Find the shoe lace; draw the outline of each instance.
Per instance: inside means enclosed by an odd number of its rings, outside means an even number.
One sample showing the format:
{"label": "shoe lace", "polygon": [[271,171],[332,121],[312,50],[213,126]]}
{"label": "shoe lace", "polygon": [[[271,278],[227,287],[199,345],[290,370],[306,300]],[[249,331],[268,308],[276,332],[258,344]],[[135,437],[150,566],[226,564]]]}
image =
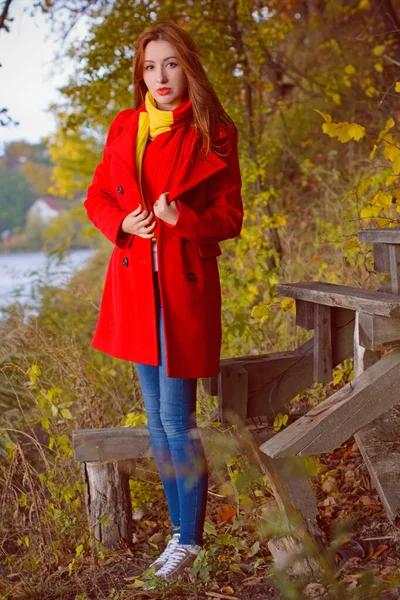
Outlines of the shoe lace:
{"label": "shoe lace", "polygon": [[166,547],[159,557],[159,559],[168,559],[170,555],[171,555],[175,548],[178,544],[179,540],[179,534],[174,534],[170,540],[168,542]]}
{"label": "shoe lace", "polygon": [[161,569],[157,571],[157,575],[164,575],[175,569],[188,555],[189,551],[185,548],[180,547],[177,545],[174,549],[167,561]]}

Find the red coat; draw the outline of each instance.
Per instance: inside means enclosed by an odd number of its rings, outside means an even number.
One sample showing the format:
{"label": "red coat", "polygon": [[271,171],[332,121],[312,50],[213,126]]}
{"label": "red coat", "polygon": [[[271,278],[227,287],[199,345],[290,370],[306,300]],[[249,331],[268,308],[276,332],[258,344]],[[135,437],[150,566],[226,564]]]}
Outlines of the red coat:
{"label": "red coat", "polygon": [[[238,236],[241,230],[243,213],[236,129],[231,127],[227,135],[220,129],[214,139],[227,137],[228,156],[220,157],[211,151],[205,160],[198,151],[190,152],[183,162],[168,196],[168,201],[177,200],[179,215],[176,225],[172,227],[158,220],[158,262],[161,299],[163,310],[167,359],[167,373],[169,377],[189,378],[210,377],[219,374],[221,338],[221,297],[217,258],[221,251],[217,242]],[[134,152],[139,111],[127,109],[118,114],[111,125],[101,162],[97,167],[84,204],[89,218],[115,246],[109,262],[98,322],[91,346],[115,357],[151,365],[158,365],[158,350],[152,270],[151,240],[132,235],[121,235],[120,226],[126,215],[136,209],[141,200],[138,186]]]}

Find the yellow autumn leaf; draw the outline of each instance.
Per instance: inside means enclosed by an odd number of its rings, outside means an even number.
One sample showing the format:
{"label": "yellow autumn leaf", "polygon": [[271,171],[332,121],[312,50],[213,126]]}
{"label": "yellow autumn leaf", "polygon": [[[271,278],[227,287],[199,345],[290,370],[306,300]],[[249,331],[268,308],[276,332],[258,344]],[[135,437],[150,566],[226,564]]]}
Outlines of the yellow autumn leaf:
{"label": "yellow autumn leaf", "polygon": [[343,378],[343,371],[336,371],[334,377],[333,381],[333,385],[338,385],[338,384]]}
{"label": "yellow autumn leaf", "polygon": [[[230,586],[226,586],[222,588],[221,589],[222,594],[229,595],[233,595],[234,593],[234,589]],[[241,572],[242,574],[242,571]]]}
{"label": "yellow autumn leaf", "polygon": [[379,144],[382,139],[387,133],[395,124],[393,118],[389,118],[387,121],[385,126],[378,135],[377,144]]}
{"label": "yellow autumn leaf", "polygon": [[326,133],[331,137],[337,137],[342,143],[346,143],[352,139],[359,141],[365,134],[365,128],[355,123],[342,122],[340,123],[327,123],[323,124],[322,128],[325,134]]}
{"label": "yellow autumn leaf", "polygon": [[393,162],[392,167],[395,174],[398,175],[400,174],[400,153],[399,153]]}
{"label": "yellow autumn leaf", "polygon": [[349,75],[351,75],[355,73],[356,71],[355,67],[352,65],[350,64],[345,66],[344,72]]}
{"label": "yellow autumn leaf", "polygon": [[37,379],[37,378],[41,373],[40,367],[36,364],[35,364],[27,370],[27,374],[29,377],[32,383],[35,384]]}
{"label": "yellow autumn leaf", "polygon": [[322,112],[316,109],[312,109],[316,112],[322,116],[326,122],[331,123],[332,120],[331,115]]}
{"label": "yellow autumn leaf", "polygon": [[275,418],[273,425],[274,431],[279,431],[282,427],[286,425],[288,420],[288,415],[286,414],[278,413]]}
{"label": "yellow autumn leaf", "polygon": [[353,195],[354,195],[355,191],[356,190],[352,189],[348,191],[345,195],[340,201],[343,202],[348,198]]}
{"label": "yellow autumn leaf", "polygon": [[360,217],[363,219],[368,219],[377,217],[380,213],[382,209],[380,208],[382,207],[374,206],[370,206],[363,208],[360,212]]}
{"label": "yellow autumn leaf", "polygon": [[397,83],[396,81],[395,87],[395,91],[400,93],[400,81],[398,81]]}
{"label": "yellow autumn leaf", "polygon": [[370,87],[366,88],[365,93],[369,98],[373,98],[380,94],[379,93],[377,89],[373,86],[368,86]]}
{"label": "yellow autumn leaf", "polygon": [[390,208],[392,204],[392,195],[390,194],[386,194],[383,192],[378,192],[370,201],[370,203],[381,208],[386,209]]}
{"label": "yellow autumn leaf", "polygon": [[378,147],[377,144],[374,144],[374,146],[369,158],[370,158],[371,162],[374,158]]}
{"label": "yellow autumn leaf", "polygon": [[358,246],[358,241],[356,240],[350,240],[350,241],[345,243],[343,247],[345,250],[349,250],[353,248]]}
{"label": "yellow autumn leaf", "polygon": [[280,305],[280,306],[285,312],[291,309],[293,304],[294,304],[294,299],[290,298],[285,298],[281,300]]}
{"label": "yellow autumn leaf", "polygon": [[376,63],[374,66],[375,70],[380,73],[383,72],[383,67],[381,63]]}
{"label": "yellow autumn leaf", "polygon": [[385,182],[385,185],[388,186],[389,186],[396,181],[397,181],[398,177],[395,175],[392,175],[388,176]]}
{"label": "yellow autumn leaf", "polygon": [[366,191],[371,183],[373,178],[369,177],[360,182],[360,183],[357,189],[357,192],[358,196],[363,196]]}
{"label": "yellow autumn leaf", "polygon": [[263,304],[261,304],[254,307],[253,308],[251,312],[251,316],[254,318],[260,318],[265,316],[265,317],[269,315],[271,308],[269,305]]}
{"label": "yellow autumn leaf", "polygon": [[84,548],[83,544],[81,544],[77,546],[75,550],[76,550],[76,557],[79,557],[81,553],[82,553]]}
{"label": "yellow autumn leaf", "polygon": [[385,136],[384,141],[384,155],[385,159],[390,161],[393,162],[394,160],[400,152],[400,148],[398,147],[397,146],[392,134],[388,132]]}
{"label": "yellow autumn leaf", "polygon": [[381,56],[382,56],[385,50],[385,46],[383,45],[378,45],[374,47],[372,53],[373,51],[374,56],[380,57]]}
{"label": "yellow autumn leaf", "polygon": [[351,138],[357,141],[359,141],[365,135],[366,131],[364,127],[358,124],[353,123],[349,125],[349,134]]}

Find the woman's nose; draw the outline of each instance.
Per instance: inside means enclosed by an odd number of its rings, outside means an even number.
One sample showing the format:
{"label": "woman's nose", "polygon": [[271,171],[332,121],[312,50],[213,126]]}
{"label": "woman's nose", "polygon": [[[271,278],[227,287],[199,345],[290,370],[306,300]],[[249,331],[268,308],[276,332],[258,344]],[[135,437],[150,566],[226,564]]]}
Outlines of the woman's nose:
{"label": "woman's nose", "polygon": [[161,71],[161,72],[158,73],[157,78],[157,83],[164,83],[167,79],[165,73]]}

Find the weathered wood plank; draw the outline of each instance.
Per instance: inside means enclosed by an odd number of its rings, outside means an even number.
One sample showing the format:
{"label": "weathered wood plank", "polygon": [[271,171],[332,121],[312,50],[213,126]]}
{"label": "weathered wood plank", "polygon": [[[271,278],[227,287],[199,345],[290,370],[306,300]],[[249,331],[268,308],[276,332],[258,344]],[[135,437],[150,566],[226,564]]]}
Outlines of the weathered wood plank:
{"label": "weathered wood plank", "polygon": [[218,376],[214,376],[216,377],[204,378],[203,377],[202,382],[203,388],[206,394],[210,396],[214,396],[218,395]]}
{"label": "weathered wood plank", "polygon": [[317,523],[318,510],[306,469],[304,459],[292,456],[288,458],[273,460],[260,451],[259,447],[253,436],[247,429],[238,428],[239,438],[242,442],[251,446],[262,470],[266,475],[270,483],[278,507],[285,522],[286,530],[297,537],[304,527],[303,535],[308,536],[307,531],[317,539],[322,540],[324,536]]}
{"label": "weathered wood plank", "polygon": [[399,399],[398,391],[400,383],[400,350],[394,350],[372,366],[364,373],[342,388],[326,400],[270,440],[261,445],[261,449],[264,453],[273,458],[279,458],[293,454],[306,455],[330,451],[345,441],[361,428],[398,403]]}
{"label": "weathered wood plank", "polygon": [[[265,415],[272,424],[275,417],[286,405],[291,399],[313,383],[314,338],[312,338],[292,353],[286,353],[290,356],[275,365],[264,363],[253,363],[249,364],[243,363],[249,372],[249,392],[247,416],[252,417]],[[341,309],[332,309],[332,362],[335,367],[353,354],[354,316],[354,312]]]}
{"label": "weathered wood plank", "polygon": [[127,459],[146,457],[152,456],[151,444],[147,427],[141,426],[139,427],[127,427],[88,429],[77,430],[72,432],[72,438],[75,460],[81,462],[90,462],[119,461]]}
{"label": "weathered wood plank", "polygon": [[383,228],[359,230],[358,235],[358,239],[362,242],[378,243],[387,244],[400,244],[400,228],[396,227],[397,228]]}
{"label": "weathered wood plank", "polygon": [[375,486],[389,519],[398,525],[400,520],[400,406],[393,408],[355,434],[355,438]]}
{"label": "weathered wood plank", "polygon": [[392,288],[392,293],[397,295],[400,291],[400,246],[393,245],[389,245],[389,254],[390,272]]}
{"label": "weathered wood plank", "polygon": [[296,322],[297,326],[301,327],[307,330],[311,330],[314,329],[314,310],[315,304],[313,303],[300,300],[296,300]]}
{"label": "weathered wood plank", "polygon": [[236,366],[222,365],[218,381],[219,413],[221,422],[231,422],[235,415],[244,421],[247,416],[248,392],[248,371],[242,366]]}
{"label": "weathered wood plank", "polygon": [[378,272],[383,272],[388,273],[390,270],[389,255],[388,244],[374,244],[373,248],[374,264],[374,269]]}
{"label": "weathered wood plank", "polygon": [[360,320],[364,317],[370,318],[369,317],[381,319],[394,320],[383,317],[377,317],[369,315],[364,315],[357,312],[355,313],[354,344],[354,377],[358,377],[360,375],[368,368],[377,362],[381,358],[380,353],[372,350],[363,346],[360,341]]}
{"label": "weathered wood plank", "polygon": [[331,308],[328,306],[316,304],[314,310],[314,356],[313,373],[314,381],[321,383],[326,383],[332,381],[332,350],[331,327]]}
{"label": "weathered wood plank", "polygon": [[306,282],[308,283],[280,284],[276,286],[277,293],[282,296],[285,296],[329,306],[346,308],[352,310],[390,317],[400,317],[400,295],[388,294],[382,292],[369,290],[326,283],[314,282]]}
{"label": "weathered wood plank", "polygon": [[366,314],[361,314],[359,318],[359,324],[358,328],[360,345],[371,350],[387,347],[400,344],[400,319],[384,317]]}
{"label": "weathered wood plank", "polygon": [[96,462],[82,463],[81,469],[84,486],[84,496],[87,515],[94,539],[103,546],[109,548],[118,544],[121,539],[131,541],[132,535],[132,509],[129,485],[129,476],[134,469],[134,464],[126,464],[126,461],[119,462],[114,461],[106,463]]}

